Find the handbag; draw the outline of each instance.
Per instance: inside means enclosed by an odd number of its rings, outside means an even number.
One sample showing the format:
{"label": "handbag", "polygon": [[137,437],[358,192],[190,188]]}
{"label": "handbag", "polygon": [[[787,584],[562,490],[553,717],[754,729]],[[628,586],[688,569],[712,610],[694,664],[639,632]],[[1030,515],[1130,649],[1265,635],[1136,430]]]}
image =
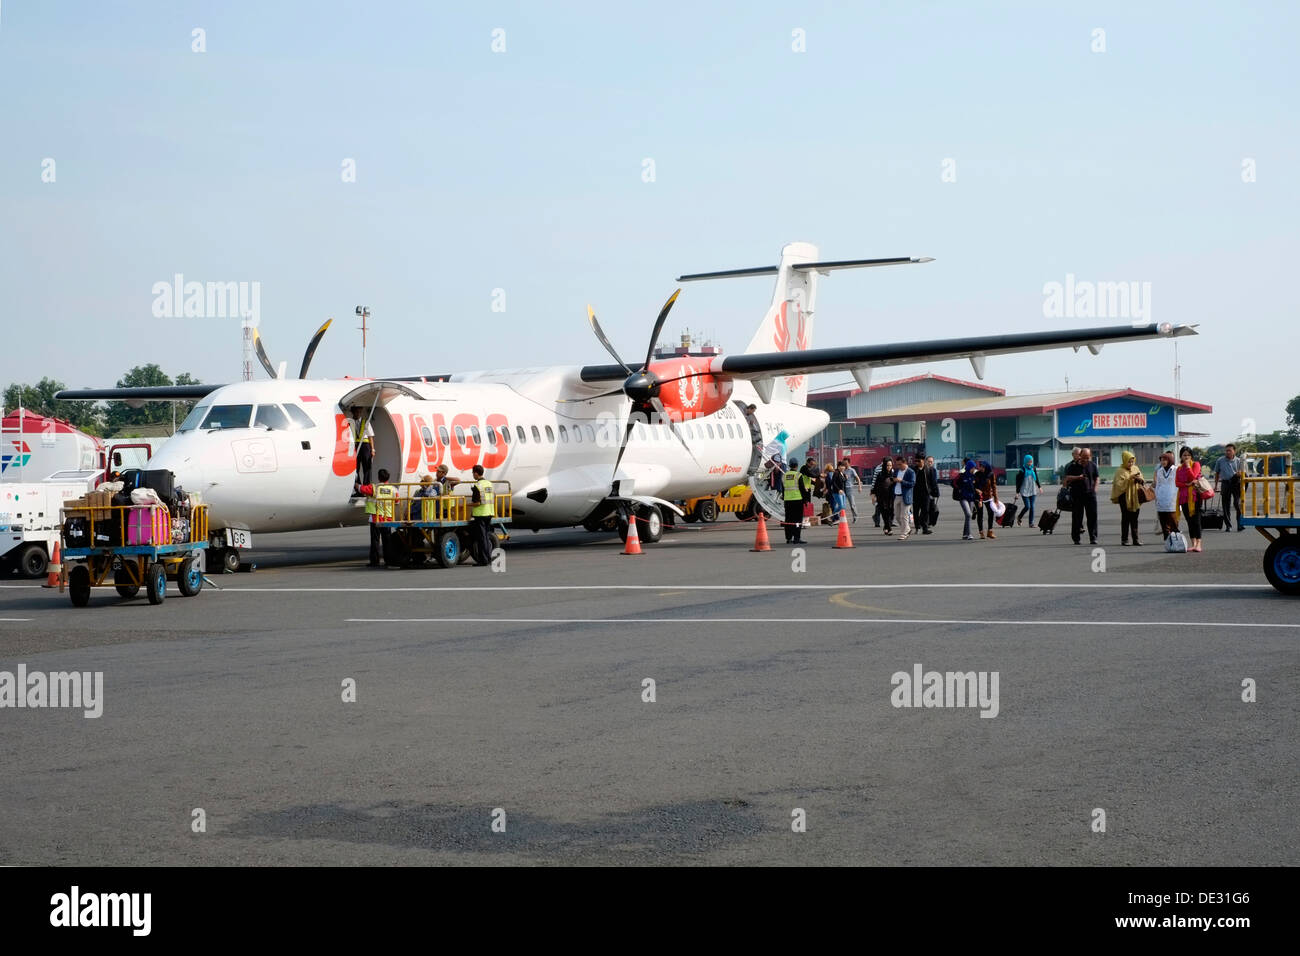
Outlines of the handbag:
{"label": "handbag", "polygon": [[1177,531],[1172,531],[1165,540],[1165,551],[1168,553],[1186,553],[1187,549],[1186,541],[1183,535]]}
{"label": "handbag", "polygon": [[1214,493],[1213,488],[1209,481],[1203,475],[1198,477],[1194,480],[1193,485],[1197,491],[1199,499],[1208,499],[1214,497]]}
{"label": "handbag", "polygon": [[1062,488],[1058,491],[1057,500],[1057,510],[1064,511],[1072,510],[1072,499],[1069,487],[1067,486]]}
{"label": "handbag", "polygon": [[1154,501],[1156,497],[1155,489],[1151,485],[1144,483],[1138,487],[1138,492],[1139,502],[1144,503]]}

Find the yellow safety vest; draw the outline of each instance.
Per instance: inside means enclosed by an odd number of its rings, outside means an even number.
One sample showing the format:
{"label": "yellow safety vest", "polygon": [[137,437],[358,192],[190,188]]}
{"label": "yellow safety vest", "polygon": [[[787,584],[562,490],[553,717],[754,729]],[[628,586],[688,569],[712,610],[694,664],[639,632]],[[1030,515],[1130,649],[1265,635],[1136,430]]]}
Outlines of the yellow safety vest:
{"label": "yellow safety vest", "polygon": [[367,499],[366,508],[367,513],[376,516],[375,520],[388,521],[394,520],[394,502],[398,495],[398,490],[395,486],[388,484],[381,484],[374,486],[373,497]]}
{"label": "yellow safety vest", "polygon": [[494,517],[494,493],[491,481],[487,479],[480,479],[474,483],[480,494],[480,502],[472,507],[472,517]]}
{"label": "yellow safety vest", "polygon": [[788,501],[801,500],[803,496],[801,485],[801,480],[804,476],[795,470],[791,468],[783,474],[782,478],[784,493],[784,500]]}

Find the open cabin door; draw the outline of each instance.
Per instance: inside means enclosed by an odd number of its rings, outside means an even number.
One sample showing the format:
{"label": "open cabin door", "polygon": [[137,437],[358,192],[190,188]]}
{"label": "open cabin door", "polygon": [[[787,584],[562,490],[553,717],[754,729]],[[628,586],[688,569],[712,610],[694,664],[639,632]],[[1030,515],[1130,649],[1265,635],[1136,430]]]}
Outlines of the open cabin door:
{"label": "open cabin door", "polygon": [[359,442],[368,434],[372,437],[373,462],[371,479],[376,481],[379,468],[387,469],[391,481],[401,481],[403,453],[402,435],[387,408],[388,404],[399,398],[424,399],[422,395],[407,385],[388,381],[368,382],[345,394],[338,402],[339,409],[351,424],[353,440]]}

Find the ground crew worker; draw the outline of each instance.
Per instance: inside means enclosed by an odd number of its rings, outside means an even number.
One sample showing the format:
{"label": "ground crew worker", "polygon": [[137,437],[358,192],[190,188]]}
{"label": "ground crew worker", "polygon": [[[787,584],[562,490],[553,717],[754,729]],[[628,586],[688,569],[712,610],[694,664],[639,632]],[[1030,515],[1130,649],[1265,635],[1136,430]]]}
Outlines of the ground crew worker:
{"label": "ground crew worker", "polygon": [[471,523],[474,534],[474,542],[478,551],[477,561],[481,565],[489,565],[494,549],[494,537],[492,529],[492,520],[495,515],[495,497],[492,482],[484,477],[484,467],[476,463],[472,468],[473,480],[471,495]]}
{"label": "ground crew worker", "polygon": [[802,544],[801,532],[803,519],[805,493],[810,492],[810,486],[807,476],[795,468],[792,462],[790,467],[784,472],[781,478],[785,512],[783,526],[786,542],[790,544]]}
{"label": "ground crew worker", "polygon": [[381,527],[380,521],[393,521],[398,490],[396,486],[387,483],[390,476],[387,469],[380,468],[378,472],[379,483],[360,485],[359,492],[367,497],[365,509],[369,516],[370,534],[369,567],[376,568],[380,566],[380,558],[382,550],[384,565],[390,568],[391,540],[391,530],[387,527]]}

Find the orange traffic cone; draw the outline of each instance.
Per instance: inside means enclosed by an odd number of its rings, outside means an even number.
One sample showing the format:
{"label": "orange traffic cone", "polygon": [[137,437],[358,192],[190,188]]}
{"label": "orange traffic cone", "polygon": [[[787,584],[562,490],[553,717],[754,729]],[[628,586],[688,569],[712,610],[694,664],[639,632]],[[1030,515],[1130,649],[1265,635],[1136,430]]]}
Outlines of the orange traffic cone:
{"label": "orange traffic cone", "polygon": [[772,550],[769,540],[766,524],[766,516],[764,512],[759,510],[757,516],[757,527],[754,547],[750,549],[753,552],[766,552]]}
{"label": "orange traffic cone", "polygon": [[641,555],[642,551],[637,530],[637,523],[638,519],[635,515],[631,515],[629,519],[629,524],[624,553],[624,555]]}
{"label": "orange traffic cone", "polygon": [[838,536],[834,548],[840,549],[847,548],[853,548],[854,546],[851,540],[848,523],[843,514],[841,514],[841,519],[838,526]]}
{"label": "orange traffic cone", "polygon": [[54,549],[52,558],[48,566],[47,580],[43,587],[48,588],[58,588],[62,569],[61,562],[60,542],[57,538],[54,543]]}

